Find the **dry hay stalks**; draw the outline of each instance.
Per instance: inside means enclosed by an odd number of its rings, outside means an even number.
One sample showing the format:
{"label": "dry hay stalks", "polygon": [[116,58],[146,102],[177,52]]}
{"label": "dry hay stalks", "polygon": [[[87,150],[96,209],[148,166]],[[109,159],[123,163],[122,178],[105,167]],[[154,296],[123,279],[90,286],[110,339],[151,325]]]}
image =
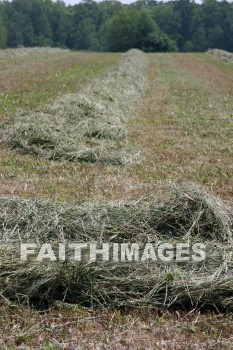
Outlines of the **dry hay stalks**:
{"label": "dry hay stalks", "polygon": [[[233,310],[233,300],[232,226],[233,222],[232,203],[219,200],[204,190],[192,184],[181,186],[172,183],[162,185],[150,193],[136,200],[104,203],[63,204],[15,198],[0,198],[0,232],[1,236],[0,253],[0,277],[1,293],[5,298],[46,302],[58,300],[89,306],[141,307],[148,306],[152,308],[188,307],[214,307],[220,310]],[[70,260],[52,262],[48,261],[38,262],[34,260],[23,262],[19,259],[19,242],[52,243],[56,246],[59,242],[91,242],[131,243],[135,242],[156,244],[160,241],[173,243],[182,242],[204,242],[208,256],[204,262],[189,261],[185,262],[132,262],[118,263],[97,261],[97,262],[84,261],[80,262]]]}
{"label": "dry hay stalks", "polygon": [[60,49],[60,48],[40,47],[36,47],[30,48],[20,47],[20,48],[0,49],[0,61],[4,61],[14,59],[16,58],[29,56],[34,55],[44,55],[57,53],[66,51],[68,52],[69,50]]}
{"label": "dry hay stalks", "polygon": [[207,51],[209,52],[208,53],[212,55],[216,58],[223,61],[230,63],[233,63],[233,53],[227,51],[216,49],[211,49]]}
{"label": "dry hay stalks", "polygon": [[147,64],[146,54],[138,50],[130,50],[116,69],[96,80],[91,84],[80,94],[67,95],[55,101],[52,105],[48,105],[44,112],[19,113],[7,123],[0,128],[0,138],[10,146],[24,152],[38,155],[53,160],[65,159],[71,161],[101,162],[113,164],[124,164],[138,160],[139,151],[127,143],[127,133],[124,121],[133,115],[135,111],[134,104],[145,89],[145,80],[144,75]]}

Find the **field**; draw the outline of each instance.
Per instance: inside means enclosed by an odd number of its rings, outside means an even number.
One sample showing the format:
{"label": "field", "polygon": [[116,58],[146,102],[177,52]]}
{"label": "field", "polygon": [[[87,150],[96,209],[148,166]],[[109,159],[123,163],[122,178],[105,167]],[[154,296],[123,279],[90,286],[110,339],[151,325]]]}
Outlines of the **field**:
{"label": "field", "polygon": [[[106,202],[116,200],[130,201],[153,191],[155,187],[168,181],[181,185],[188,182],[207,188],[213,196],[232,202],[233,192],[232,132],[233,128],[233,64],[219,60],[209,54],[163,54],[146,54],[142,65],[138,64],[136,72],[141,68],[146,82],[143,92],[136,88],[114,106],[121,121],[117,125],[117,136],[111,136],[105,145],[121,149],[124,138],[119,140],[122,128],[127,131],[126,139],[132,153],[137,155],[136,160],[122,164],[113,164],[98,155],[98,161],[77,158],[73,161],[44,156],[45,152],[33,154],[30,148],[14,147],[4,139],[1,143],[0,154],[0,197],[15,196],[26,199],[35,198],[62,202],[81,203],[88,201]],[[3,349],[230,349],[233,342],[232,313],[216,309],[204,312],[195,307],[188,310],[153,310],[149,307],[137,309],[88,308],[57,301],[46,312],[37,310],[27,305],[19,305],[1,295],[0,344]],[[102,91],[101,80],[121,62],[122,54],[100,53],[78,53],[60,50],[42,51],[18,54],[17,58],[11,53],[6,57],[0,53],[0,122],[3,126],[8,121],[12,131],[18,118],[25,115],[49,114],[54,101],[71,101],[75,93],[88,91],[92,81]],[[98,137],[98,147],[106,137]],[[132,84],[136,86],[136,82],[130,81],[126,88]],[[107,113],[115,116],[115,109]],[[126,112],[129,118],[120,117]],[[93,139],[89,143],[93,148]]]}

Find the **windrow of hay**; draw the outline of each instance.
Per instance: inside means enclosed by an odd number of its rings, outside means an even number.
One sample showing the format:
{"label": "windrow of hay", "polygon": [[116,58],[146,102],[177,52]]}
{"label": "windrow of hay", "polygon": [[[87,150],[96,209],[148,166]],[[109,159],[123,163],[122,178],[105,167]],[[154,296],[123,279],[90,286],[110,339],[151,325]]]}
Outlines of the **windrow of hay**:
{"label": "windrow of hay", "polygon": [[[15,198],[0,198],[0,292],[4,297],[16,300],[26,300],[46,302],[61,300],[88,306],[142,307],[147,306],[154,308],[183,307],[213,307],[223,310],[233,309],[233,279],[232,238],[233,224],[232,203],[220,201],[204,190],[193,185],[179,186],[175,184],[165,184],[156,188],[149,194],[135,200],[103,203],[63,204]],[[185,262],[127,262],[123,263],[98,261],[96,262],[67,260],[63,262],[59,261],[49,261],[37,262],[33,259],[23,262],[19,258],[20,242],[53,243],[55,247],[60,242],[91,242],[127,243],[138,242],[144,244],[149,242],[156,244],[160,241],[169,242],[204,242],[208,256],[204,262],[189,261]]]}
{"label": "windrow of hay", "polygon": [[27,153],[35,154],[52,160],[64,159],[72,161],[103,162],[118,164],[125,164],[137,158],[138,152],[127,141],[127,133],[124,121],[136,111],[134,106],[138,98],[145,89],[145,70],[147,66],[147,59],[145,54],[138,50],[129,50],[118,67],[90,84],[82,93],[64,96],[45,108],[44,112],[19,113],[0,129],[0,139],[12,147]]}
{"label": "windrow of hay", "polygon": [[[24,57],[32,55],[46,55],[51,53],[55,53],[65,51],[64,49],[57,48],[43,47],[37,47],[29,48],[22,47],[18,48],[0,49],[0,61],[4,60],[8,59],[7,60],[16,58],[20,57]],[[69,50],[65,50],[67,51],[69,51]]]}
{"label": "windrow of hay", "polygon": [[208,50],[208,53],[212,55],[218,59],[226,62],[233,63],[233,53],[226,51],[218,49],[212,49]]}

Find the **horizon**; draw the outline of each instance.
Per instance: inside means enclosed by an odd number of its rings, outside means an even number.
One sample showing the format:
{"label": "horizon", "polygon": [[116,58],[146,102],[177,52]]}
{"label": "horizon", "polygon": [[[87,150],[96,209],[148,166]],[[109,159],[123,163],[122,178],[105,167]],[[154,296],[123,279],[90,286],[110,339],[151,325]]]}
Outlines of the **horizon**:
{"label": "horizon", "polygon": [[[80,3],[81,2],[83,1],[81,0],[61,0],[67,5],[75,5]],[[118,1],[124,4],[128,4],[138,1],[136,0],[120,0]],[[101,0],[93,0],[96,2],[101,2]],[[58,0],[52,0],[55,2]]]}
{"label": "horizon", "polygon": [[[78,4],[83,1],[81,0],[61,0],[67,5],[74,5]],[[135,2],[138,0],[117,0],[120,2],[124,4],[130,4]],[[167,2],[172,0],[160,0],[157,2]],[[201,0],[193,0],[197,3],[201,3],[203,1]],[[96,2],[101,2],[101,0],[94,0]],[[52,0],[55,2],[58,0]],[[231,2],[230,0],[229,2]],[[105,0],[102,0],[103,1]]]}

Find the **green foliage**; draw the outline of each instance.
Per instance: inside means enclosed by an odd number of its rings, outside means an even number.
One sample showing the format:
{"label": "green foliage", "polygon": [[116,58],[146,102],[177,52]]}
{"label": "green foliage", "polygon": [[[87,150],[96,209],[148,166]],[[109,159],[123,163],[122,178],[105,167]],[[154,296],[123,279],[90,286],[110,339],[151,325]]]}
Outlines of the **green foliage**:
{"label": "green foliage", "polygon": [[147,9],[143,9],[139,11],[135,9],[131,8],[123,8],[120,12],[116,13],[113,17],[109,22],[107,43],[108,41],[108,48],[113,51],[125,51],[131,48],[136,48],[141,49],[148,52],[159,51],[173,51],[176,49],[176,45],[171,41],[167,35],[162,32],[153,20]]}
{"label": "green foliage", "polygon": [[115,14],[109,23],[109,28],[107,36],[108,48],[113,51],[125,51],[132,47],[136,47],[137,37],[137,10],[132,10],[122,9],[120,12]]}
{"label": "green foliage", "polygon": [[143,41],[142,49],[147,52],[166,52],[177,51],[177,47],[175,42],[172,40],[165,34],[160,31],[150,33],[146,36]]}
{"label": "green foliage", "polygon": [[198,52],[205,51],[209,48],[217,48],[233,52],[233,4],[224,0],[220,2],[216,0],[204,0],[202,4],[196,3],[192,0],[176,0],[165,3],[152,0],[140,0],[126,6],[115,0],[106,0],[99,3],[92,0],[85,0],[73,6],[67,6],[61,1],[54,2],[50,0],[14,0],[10,2],[4,1],[0,3],[0,47],[35,46],[54,46],[79,50],[112,51],[124,51],[131,48],[142,48],[146,51],[171,51],[179,49],[181,51],[194,51]]}
{"label": "green foliage", "polygon": [[0,15],[0,48],[5,48],[7,43],[7,33],[6,28],[4,24],[3,20],[1,16],[1,13]]}

